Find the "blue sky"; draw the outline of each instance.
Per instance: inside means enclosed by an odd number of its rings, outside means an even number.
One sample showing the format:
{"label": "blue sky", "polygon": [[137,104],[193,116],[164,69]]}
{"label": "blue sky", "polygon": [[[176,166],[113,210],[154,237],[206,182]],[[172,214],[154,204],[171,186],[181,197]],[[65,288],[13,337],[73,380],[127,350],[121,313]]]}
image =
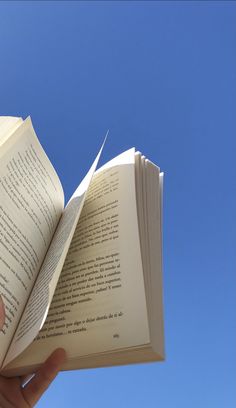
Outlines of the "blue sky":
{"label": "blue sky", "polygon": [[165,171],[164,212],[164,295],[166,363],[141,365],[61,373],[39,403],[37,407],[87,407],[212,408],[234,408],[236,403],[235,379],[236,375],[236,335],[235,312],[236,308],[235,205],[236,191],[235,187],[236,29],[236,2],[160,2],[156,1],[106,2],[16,2],[0,3],[0,115],[31,116],[38,136],[61,178],[68,199],[89,167],[108,128],[110,133],[103,157],[103,162],[134,145]]}

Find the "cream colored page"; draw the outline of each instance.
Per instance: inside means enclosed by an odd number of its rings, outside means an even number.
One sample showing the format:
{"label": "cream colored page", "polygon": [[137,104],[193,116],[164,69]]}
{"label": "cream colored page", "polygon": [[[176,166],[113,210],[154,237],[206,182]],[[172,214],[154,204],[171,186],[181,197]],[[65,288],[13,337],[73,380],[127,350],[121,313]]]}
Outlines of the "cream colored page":
{"label": "cream colored page", "polygon": [[8,347],[33,285],[62,212],[64,201],[63,192],[58,178],[36,137],[33,130],[30,120],[26,120],[4,144],[1,150],[0,165],[0,291],[6,308],[6,322],[0,333],[0,361],[2,361]]}
{"label": "cream colored page", "polygon": [[46,256],[24,312],[4,362],[4,366],[19,354],[34,340],[42,326],[46,318],[48,311],[57,283],[60,274],[81,212],[86,194],[88,188],[95,170],[104,145],[104,142],[102,147],[88,172],[71,198],[64,211]]}
{"label": "cream colored page", "polygon": [[15,366],[23,364],[32,364],[42,361],[51,350],[58,346],[65,347],[69,358],[143,344],[149,342],[149,334],[139,242],[135,199],[134,178],[134,151],[130,150],[126,158],[128,163],[121,166],[117,165],[98,173],[91,186],[62,271],[46,322],[35,341],[13,364]]}
{"label": "cream colored page", "polygon": [[0,146],[4,145],[3,144],[10,136],[23,122],[22,118],[17,117],[1,116],[0,117]]}

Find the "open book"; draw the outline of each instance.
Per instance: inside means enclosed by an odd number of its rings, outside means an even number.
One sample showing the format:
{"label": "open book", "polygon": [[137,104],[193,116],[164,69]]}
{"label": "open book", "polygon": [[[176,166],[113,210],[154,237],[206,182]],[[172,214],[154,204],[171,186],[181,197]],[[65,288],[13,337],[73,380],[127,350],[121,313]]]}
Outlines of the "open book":
{"label": "open book", "polygon": [[63,370],[134,363],[164,359],[162,292],[162,245],[161,238],[162,188],[163,176],[159,168],[133,149],[123,152],[96,171],[101,149],[87,174],[65,207],[63,190],[58,177],[36,136],[30,118],[0,117],[0,293],[4,302],[6,314],[6,322],[0,333],[0,362],[1,374],[8,376],[32,373],[56,347],[64,347],[69,358]]}

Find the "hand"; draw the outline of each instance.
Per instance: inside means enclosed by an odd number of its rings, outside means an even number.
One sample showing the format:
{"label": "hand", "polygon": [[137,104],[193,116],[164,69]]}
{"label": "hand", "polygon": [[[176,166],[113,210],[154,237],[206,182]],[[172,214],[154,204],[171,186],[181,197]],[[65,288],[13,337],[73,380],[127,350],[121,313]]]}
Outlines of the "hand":
{"label": "hand", "polygon": [[[6,378],[0,375],[0,408],[30,408],[34,406],[56,376],[62,365],[66,359],[66,354],[64,349],[56,349],[35,374],[31,380],[22,388],[22,385],[26,382],[26,377],[22,377]],[[4,324],[5,318],[4,304],[0,295],[0,331]]]}

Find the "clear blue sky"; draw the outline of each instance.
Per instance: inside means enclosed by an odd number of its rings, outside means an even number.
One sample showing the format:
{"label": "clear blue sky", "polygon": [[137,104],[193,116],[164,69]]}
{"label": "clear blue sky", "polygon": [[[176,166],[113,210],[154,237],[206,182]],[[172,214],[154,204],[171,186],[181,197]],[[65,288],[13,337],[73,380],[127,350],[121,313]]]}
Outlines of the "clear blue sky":
{"label": "clear blue sky", "polygon": [[2,115],[31,116],[38,136],[60,176],[68,199],[88,168],[108,127],[110,133],[103,157],[105,161],[133,145],[165,170],[164,218],[164,294],[166,363],[61,373],[37,407],[63,407],[142,408],[236,408],[236,333],[235,314],[236,308],[235,201],[236,61],[236,2],[200,2],[112,2],[0,2],[0,110]]}

